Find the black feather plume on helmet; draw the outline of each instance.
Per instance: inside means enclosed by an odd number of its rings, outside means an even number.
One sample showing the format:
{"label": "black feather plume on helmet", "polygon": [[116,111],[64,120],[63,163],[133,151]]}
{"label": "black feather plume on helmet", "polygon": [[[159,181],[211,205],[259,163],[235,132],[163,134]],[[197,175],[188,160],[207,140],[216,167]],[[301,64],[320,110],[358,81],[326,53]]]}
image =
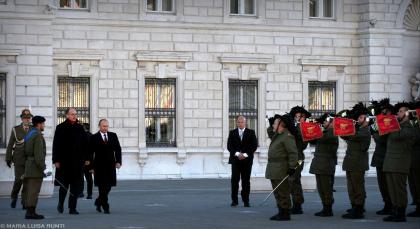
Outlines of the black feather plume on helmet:
{"label": "black feather plume on helmet", "polygon": [[351,114],[348,116],[355,120],[358,120],[359,116],[362,115],[370,115],[370,113],[368,109],[366,107],[362,102],[360,102],[353,106],[353,107],[349,113]]}
{"label": "black feather plume on helmet", "polygon": [[308,118],[311,117],[311,113],[304,108],[304,106],[296,106],[292,108],[291,109],[289,113],[292,118],[294,118],[297,113],[300,113],[305,115],[307,119]]}

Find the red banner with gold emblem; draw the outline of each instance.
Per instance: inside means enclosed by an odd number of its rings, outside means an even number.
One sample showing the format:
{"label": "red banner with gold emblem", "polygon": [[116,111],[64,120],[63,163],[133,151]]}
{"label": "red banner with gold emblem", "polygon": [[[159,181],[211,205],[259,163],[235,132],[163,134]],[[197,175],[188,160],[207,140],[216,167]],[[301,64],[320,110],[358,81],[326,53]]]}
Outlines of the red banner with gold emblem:
{"label": "red banner with gold emblem", "polygon": [[376,117],[376,124],[378,128],[379,135],[383,135],[400,130],[400,126],[396,116],[394,115],[385,115],[381,114],[377,116]]}
{"label": "red banner with gold emblem", "polygon": [[302,134],[303,141],[310,141],[312,140],[321,138],[323,134],[320,126],[318,123],[306,122],[301,122],[300,124],[301,136]]}
{"label": "red banner with gold emblem", "polygon": [[356,130],[355,129],[354,120],[345,118],[334,118],[333,122],[334,134],[336,136],[348,136],[355,135]]}
{"label": "red banner with gold emblem", "polygon": [[420,107],[419,109],[415,109],[418,121],[420,122]]}

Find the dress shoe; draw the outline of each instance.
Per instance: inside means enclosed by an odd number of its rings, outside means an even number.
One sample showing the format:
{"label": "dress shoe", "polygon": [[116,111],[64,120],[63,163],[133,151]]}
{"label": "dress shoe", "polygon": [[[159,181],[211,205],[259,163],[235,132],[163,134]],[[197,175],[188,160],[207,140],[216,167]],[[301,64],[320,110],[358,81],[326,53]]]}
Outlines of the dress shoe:
{"label": "dress shoe", "polygon": [[85,198],[88,199],[92,199],[92,195],[89,195]]}
{"label": "dress shoe", "polygon": [[232,202],[231,205],[231,207],[235,207],[238,206],[238,202]]}
{"label": "dress shoe", "polygon": [[69,212],[69,214],[76,215],[80,214],[79,213],[76,209],[70,209]]}
{"label": "dress shoe", "polygon": [[98,199],[96,199],[94,205],[95,203],[96,209],[97,212],[102,212],[101,208],[101,204],[100,204]]}
{"label": "dress shoe", "polygon": [[57,209],[57,210],[59,213],[63,213],[64,211],[63,204],[58,204]]}
{"label": "dress shoe", "polygon": [[244,205],[244,207],[250,207],[250,206],[249,202],[245,202]]}
{"label": "dress shoe", "polygon": [[10,208],[16,208],[17,199],[12,199],[11,202],[10,206],[12,207]]}

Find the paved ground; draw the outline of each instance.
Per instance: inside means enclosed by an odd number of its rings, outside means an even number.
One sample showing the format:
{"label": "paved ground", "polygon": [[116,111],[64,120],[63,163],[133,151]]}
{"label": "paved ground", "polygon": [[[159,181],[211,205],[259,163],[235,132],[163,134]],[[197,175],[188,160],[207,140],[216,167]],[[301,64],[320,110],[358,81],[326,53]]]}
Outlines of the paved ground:
{"label": "paved ground", "polygon": [[[317,192],[305,192],[304,215],[292,216],[292,221],[286,222],[275,222],[267,219],[276,212],[274,198],[270,198],[266,205],[260,207],[259,203],[266,197],[267,193],[251,193],[251,208],[238,207],[230,208],[229,180],[221,179],[216,179],[152,181],[120,181],[118,186],[112,190],[110,196],[111,214],[107,215],[96,212],[93,204],[93,200],[79,199],[78,209],[81,214],[77,216],[66,214],[58,214],[56,210],[57,198],[57,188],[53,197],[40,199],[39,203],[38,212],[45,215],[47,219],[40,221],[24,220],[24,211],[18,208],[12,210],[9,206],[9,199],[5,198],[0,199],[0,228],[195,228],[314,228],[337,228],[341,229],[348,228],[379,228],[420,229],[420,218],[408,218],[408,223],[384,223],[381,216],[376,216],[374,212],[383,206],[374,178],[369,178],[366,185],[368,194],[366,207],[367,211],[366,220],[343,220],[340,215],[349,207],[344,178],[337,178],[334,209],[335,217],[321,218],[312,215],[320,209],[321,205]],[[410,206],[409,211],[413,210],[415,206]]]}

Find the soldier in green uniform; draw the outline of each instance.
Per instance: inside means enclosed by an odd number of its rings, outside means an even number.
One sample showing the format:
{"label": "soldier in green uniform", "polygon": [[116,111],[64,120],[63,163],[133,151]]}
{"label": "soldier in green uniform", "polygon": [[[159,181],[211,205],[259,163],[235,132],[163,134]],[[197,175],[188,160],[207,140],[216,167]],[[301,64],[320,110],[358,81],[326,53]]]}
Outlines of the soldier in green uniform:
{"label": "soldier in green uniform", "polygon": [[41,189],[43,178],[45,176],[44,171],[46,168],[45,162],[46,152],[46,146],[42,131],[44,131],[45,123],[45,118],[39,116],[35,116],[32,120],[34,127],[25,137],[25,144],[24,148],[26,159],[25,165],[24,182],[27,187],[26,199],[25,202],[27,209],[25,219],[43,219],[44,216],[37,214],[35,210],[37,205],[38,199],[39,194]]}
{"label": "soldier in green uniform", "polygon": [[300,129],[299,124],[300,122],[304,122],[307,118],[311,117],[311,113],[306,110],[303,106],[296,106],[291,109],[290,114],[295,120],[295,124],[297,131],[296,140],[295,138],[298,151],[298,160],[302,160],[302,165],[297,169],[295,174],[289,179],[290,183],[293,206],[291,213],[294,214],[303,214],[302,205],[304,201],[303,191],[301,181],[301,174],[304,164],[305,156],[303,152],[308,146],[308,142],[304,142],[302,138]]}
{"label": "soldier in green uniform", "polygon": [[[415,142],[413,147],[412,154],[410,172],[408,178],[411,194],[416,205],[416,209],[412,212],[408,213],[407,216],[412,217],[420,217],[420,123],[417,117],[414,122]],[[412,109],[420,109],[420,101],[418,101],[414,103],[412,105]],[[420,116],[418,113],[417,116]]]}
{"label": "soldier in green uniform", "polygon": [[[372,167],[376,167],[376,171],[377,179],[378,184],[381,195],[384,202],[384,206],[382,210],[377,211],[376,214],[381,215],[387,215],[391,214],[392,210],[392,206],[390,197],[388,192],[385,174],[384,175],[383,168],[383,163],[385,155],[388,135],[380,135],[374,124],[371,127],[371,134],[375,142],[375,148],[372,159],[371,164]],[[372,102],[375,113],[375,115],[383,114],[386,115],[392,115],[393,106],[389,103],[389,99],[385,98],[378,103]]]}
{"label": "soldier in green uniform", "polygon": [[[295,140],[296,130],[293,124],[292,118],[288,115],[284,115],[275,119],[273,124],[274,134],[268,152],[268,161],[266,169],[265,177],[271,180],[271,182],[273,189],[279,185],[282,179],[288,175],[290,176],[295,173],[295,169],[298,159],[298,154]],[[270,218],[270,220],[274,220],[281,221],[290,220],[290,210],[291,206],[289,182],[284,182],[275,190],[274,194],[279,212]]]}
{"label": "soldier in green uniform", "polygon": [[391,215],[384,218],[383,221],[402,222],[406,222],[405,214],[408,200],[407,199],[407,194],[406,185],[411,163],[411,153],[413,149],[415,135],[415,131],[409,120],[409,116],[408,112],[410,104],[403,102],[395,104],[395,111],[398,111],[397,115],[400,125],[400,131],[390,133],[388,137],[387,146],[383,167],[383,171],[386,175],[388,191],[390,196],[393,208],[393,211]]}
{"label": "soldier in green uniform", "polygon": [[324,217],[333,216],[332,206],[334,201],[333,196],[333,179],[335,172],[337,153],[338,148],[339,144],[338,137],[333,134],[332,117],[335,115],[328,113],[323,114],[317,121],[317,122],[322,124],[324,128],[322,138],[315,140],[316,146],[314,156],[310,168],[310,173],[316,175],[317,189],[323,205],[323,209],[319,212],[315,213],[315,216],[319,216]]}
{"label": "soldier in green uniform", "polygon": [[361,103],[357,103],[350,112],[351,117],[355,120],[357,120],[356,127],[356,134],[352,136],[341,137],[347,142],[347,149],[342,168],[346,173],[347,185],[348,193],[352,208],[345,214],[341,217],[348,219],[360,219],[364,218],[364,207],[366,195],[365,188],[365,178],[364,180],[365,173],[369,168],[369,155],[368,151],[371,140],[371,136],[367,120],[368,114],[368,109]]}
{"label": "soldier in green uniform", "polygon": [[31,128],[31,121],[32,115],[29,109],[24,109],[20,115],[22,122],[20,125],[13,127],[7,147],[5,160],[6,159],[7,167],[11,168],[11,164],[14,163],[14,168],[15,178],[14,183],[11,194],[11,207],[15,209],[17,201],[19,192],[22,186],[22,192],[21,194],[22,198],[21,203],[24,210],[26,205],[24,204],[26,189],[25,184],[24,186],[21,178],[24,173],[25,167],[24,142],[24,138]]}

